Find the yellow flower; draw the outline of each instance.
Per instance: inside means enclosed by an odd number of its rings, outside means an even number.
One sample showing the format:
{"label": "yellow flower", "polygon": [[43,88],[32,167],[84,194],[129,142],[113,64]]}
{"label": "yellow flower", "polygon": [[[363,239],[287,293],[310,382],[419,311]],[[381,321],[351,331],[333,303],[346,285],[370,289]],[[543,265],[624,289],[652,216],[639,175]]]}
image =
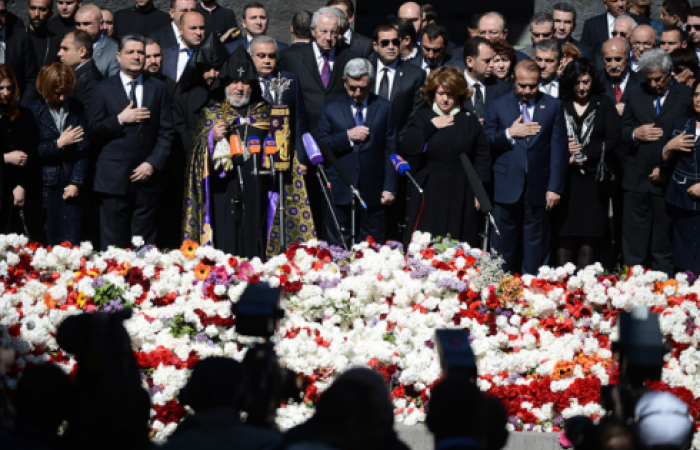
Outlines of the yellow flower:
{"label": "yellow flower", "polygon": [[195,242],[191,240],[187,240],[182,243],[182,244],[180,249],[182,253],[186,258],[191,259],[195,257],[195,252],[199,246],[200,245]]}
{"label": "yellow flower", "polygon": [[195,275],[198,280],[203,280],[207,278],[211,269],[212,268],[208,265],[200,263],[200,264],[195,267],[194,270]]}
{"label": "yellow flower", "polygon": [[82,309],[87,299],[87,296],[81,291],[79,294],[77,301],[76,301],[79,307]]}

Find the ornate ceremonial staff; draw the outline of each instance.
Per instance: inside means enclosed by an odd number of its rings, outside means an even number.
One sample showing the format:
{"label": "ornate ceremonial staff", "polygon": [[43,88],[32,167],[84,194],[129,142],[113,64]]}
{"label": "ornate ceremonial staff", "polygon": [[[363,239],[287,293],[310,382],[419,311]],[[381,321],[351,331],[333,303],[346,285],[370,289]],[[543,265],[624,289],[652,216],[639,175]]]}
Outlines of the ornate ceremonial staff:
{"label": "ornate ceremonial staff", "polygon": [[[288,151],[286,155],[282,154],[290,143],[287,139],[286,143],[279,140],[277,144],[278,148],[277,156],[281,163],[278,172],[278,185],[279,193],[278,206],[280,225],[279,224],[280,242],[280,251],[286,248],[285,230],[284,197],[285,190],[284,185],[285,155],[289,160]],[[292,80],[283,78],[279,72],[277,78],[273,77],[270,81],[270,88],[275,94],[274,103],[278,106],[283,104],[281,102],[284,91],[290,88]],[[276,138],[275,133],[271,122],[270,134]],[[275,163],[274,158],[272,158],[271,167],[274,171]],[[283,117],[282,130],[282,134],[284,134],[284,119]],[[291,162],[287,162],[286,168],[291,167]]]}

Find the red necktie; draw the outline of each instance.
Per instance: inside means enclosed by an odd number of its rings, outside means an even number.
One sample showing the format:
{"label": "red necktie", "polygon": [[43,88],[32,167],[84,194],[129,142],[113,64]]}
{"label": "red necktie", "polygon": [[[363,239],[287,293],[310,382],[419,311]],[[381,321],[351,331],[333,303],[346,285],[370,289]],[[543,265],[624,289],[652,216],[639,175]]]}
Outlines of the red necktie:
{"label": "red necktie", "polygon": [[614,86],[614,91],[615,95],[616,103],[620,103],[622,96],[622,91],[620,87],[620,83],[618,81]]}

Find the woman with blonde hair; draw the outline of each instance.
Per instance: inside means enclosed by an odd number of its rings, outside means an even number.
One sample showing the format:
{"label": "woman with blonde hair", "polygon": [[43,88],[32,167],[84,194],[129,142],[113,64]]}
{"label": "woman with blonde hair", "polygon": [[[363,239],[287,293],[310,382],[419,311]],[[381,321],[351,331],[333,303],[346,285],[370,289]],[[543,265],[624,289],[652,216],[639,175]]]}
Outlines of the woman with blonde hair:
{"label": "woman with blonde hair", "polygon": [[41,171],[43,218],[44,231],[46,235],[46,245],[57,245],[67,241],[74,245],[79,243],[81,230],[82,210],[82,197],[79,196],[80,188],[86,181],[88,166],[88,152],[89,144],[85,130],[87,126],[86,114],[82,102],[67,96],[75,89],[76,79],[72,69],[61,63],[55,62],[41,68],[37,78],[37,90],[41,97],[28,105],[33,114],[38,131],[37,163]]}
{"label": "woman with blonde hair", "polygon": [[409,123],[399,152],[412,163],[416,180],[424,190],[425,200],[423,206],[420,197],[415,191],[410,194],[411,201],[408,232],[413,233],[414,229],[442,236],[448,236],[478,247],[478,203],[463,169],[460,155],[466,154],[483,182],[490,182],[491,159],[489,147],[481,125],[476,115],[461,107],[472,95],[461,70],[454,67],[441,67],[428,75],[425,87],[421,89],[422,97],[428,106],[418,111]]}

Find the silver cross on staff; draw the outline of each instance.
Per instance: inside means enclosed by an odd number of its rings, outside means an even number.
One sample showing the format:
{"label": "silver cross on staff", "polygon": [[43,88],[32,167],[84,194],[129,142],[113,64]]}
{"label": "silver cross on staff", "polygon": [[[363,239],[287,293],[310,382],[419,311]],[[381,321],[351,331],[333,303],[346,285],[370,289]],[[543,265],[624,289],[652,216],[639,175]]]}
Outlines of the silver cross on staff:
{"label": "silver cross on staff", "polygon": [[270,81],[270,89],[275,92],[275,103],[279,105],[281,102],[282,95],[285,90],[289,89],[290,85],[291,85],[292,79],[281,78],[281,74],[278,73],[278,77],[276,78],[273,77]]}

